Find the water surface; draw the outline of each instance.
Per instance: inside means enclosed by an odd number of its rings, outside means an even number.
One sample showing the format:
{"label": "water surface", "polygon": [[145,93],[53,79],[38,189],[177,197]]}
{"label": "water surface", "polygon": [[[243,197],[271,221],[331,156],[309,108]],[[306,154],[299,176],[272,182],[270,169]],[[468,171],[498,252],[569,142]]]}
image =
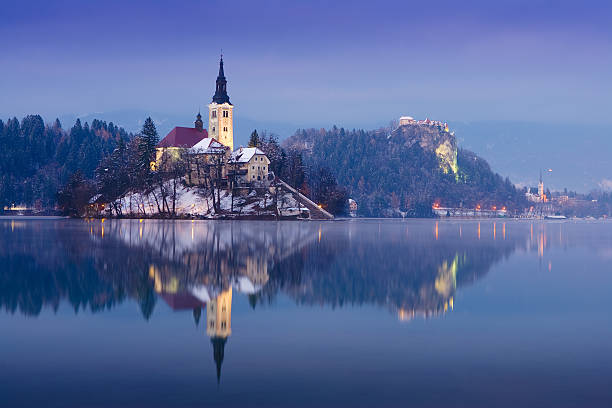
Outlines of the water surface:
{"label": "water surface", "polygon": [[0,405],[74,407],[155,406],[417,406],[510,406],[603,407],[612,405],[612,319],[609,312],[612,283],[612,224],[603,222],[455,221],[396,221],[358,220],[331,222],[243,222],[128,220],[29,220],[2,218],[0,230]]}

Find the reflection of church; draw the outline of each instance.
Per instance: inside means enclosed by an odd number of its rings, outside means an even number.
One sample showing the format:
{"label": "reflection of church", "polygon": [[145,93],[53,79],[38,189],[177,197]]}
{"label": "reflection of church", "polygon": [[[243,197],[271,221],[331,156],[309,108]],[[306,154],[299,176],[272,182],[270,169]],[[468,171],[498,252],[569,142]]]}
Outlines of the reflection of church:
{"label": "reflection of church", "polygon": [[217,381],[220,381],[225,345],[231,333],[232,296],[234,289],[241,293],[252,294],[260,290],[268,281],[267,263],[265,259],[256,257],[247,257],[244,265],[235,270],[237,276],[234,275],[226,289],[219,290],[213,285],[208,286],[182,280],[183,274],[171,268],[149,265],[149,277],[153,282],[155,291],[168,305],[173,311],[181,311],[192,310],[196,325],[199,324],[203,308],[206,310],[206,333],[211,340],[213,348],[213,356],[216,366]]}

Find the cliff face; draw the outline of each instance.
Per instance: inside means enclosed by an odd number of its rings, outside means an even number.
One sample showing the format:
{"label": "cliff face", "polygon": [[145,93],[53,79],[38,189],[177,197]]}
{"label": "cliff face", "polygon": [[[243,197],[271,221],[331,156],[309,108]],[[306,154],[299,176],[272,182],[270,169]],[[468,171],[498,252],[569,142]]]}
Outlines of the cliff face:
{"label": "cliff face", "polygon": [[440,160],[440,164],[445,173],[451,172],[457,174],[458,169],[457,164],[457,146],[456,139],[453,134],[443,129],[433,126],[414,124],[408,124],[399,127],[390,133],[390,138],[396,143],[402,143],[408,148],[418,143],[423,150],[433,152]]}

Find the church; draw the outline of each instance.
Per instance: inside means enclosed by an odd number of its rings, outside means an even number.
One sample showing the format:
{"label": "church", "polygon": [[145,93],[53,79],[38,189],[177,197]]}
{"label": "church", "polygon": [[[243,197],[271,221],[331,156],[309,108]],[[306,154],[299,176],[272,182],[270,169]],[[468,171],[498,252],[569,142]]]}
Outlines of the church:
{"label": "church", "polygon": [[[156,146],[156,160],[152,167],[158,169],[167,158],[178,158],[181,151],[210,157],[210,162],[217,159],[212,157],[222,155],[226,164],[233,164],[232,169],[239,174],[242,181],[246,183],[265,180],[267,175],[269,161],[264,152],[257,149],[256,155],[252,155],[252,160],[244,160],[243,147],[234,152],[233,106],[230,100],[227,90],[227,80],[225,76],[223,56],[220,57],[219,70],[216,82],[216,88],[211,102],[208,106],[208,129],[205,129],[201,113],[197,114],[193,127],[174,127]],[[237,157],[242,158],[235,163],[231,162]],[[259,171],[258,175],[253,174],[254,169]],[[224,169],[223,174],[227,175],[227,169]]]}
{"label": "church", "polygon": [[208,130],[204,128],[201,114],[199,111],[194,123],[194,127],[175,127],[161,140],[157,146],[158,149],[168,149],[191,148],[203,139],[208,138],[212,138],[233,150],[233,106],[230,101],[227,91],[227,81],[224,74],[223,58],[221,56],[219,67],[219,72],[216,82],[216,90],[211,102],[208,106],[209,110],[208,117]]}

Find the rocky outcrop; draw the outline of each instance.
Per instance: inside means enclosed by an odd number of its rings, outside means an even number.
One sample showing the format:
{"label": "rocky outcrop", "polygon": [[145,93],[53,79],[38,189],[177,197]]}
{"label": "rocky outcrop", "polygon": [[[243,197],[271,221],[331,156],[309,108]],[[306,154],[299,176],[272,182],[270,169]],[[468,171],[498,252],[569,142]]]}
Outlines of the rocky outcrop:
{"label": "rocky outcrop", "polygon": [[458,170],[457,163],[457,146],[456,139],[453,133],[439,127],[416,124],[409,124],[400,126],[391,132],[389,137],[393,139],[395,143],[402,143],[407,147],[411,147],[417,142],[424,150],[434,152],[440,160],[441,165],[445,172],[452,172],[456,175]]}

